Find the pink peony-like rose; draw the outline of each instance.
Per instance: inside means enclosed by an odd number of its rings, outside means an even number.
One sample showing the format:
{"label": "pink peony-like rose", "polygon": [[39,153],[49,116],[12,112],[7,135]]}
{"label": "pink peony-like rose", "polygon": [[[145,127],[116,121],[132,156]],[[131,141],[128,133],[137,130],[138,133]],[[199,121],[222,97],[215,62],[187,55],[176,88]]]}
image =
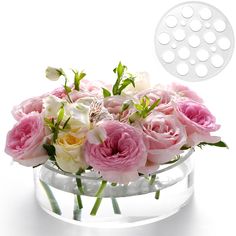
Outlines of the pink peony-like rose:
{"label": "pink peony-like rose", "polygon": [[152,166],[154,167],[164,163],[168,162],[176,156],[183,152],[179,149],[186,143],[187,138],[185,129],[183,125],[172,115],[166,115],[162,113],[156,113],[154,112],[145,119],[141,124],[142,129],[149,147],[148,152],[148,161],[146,166],[142,172],[150,172]]}
{"label": "pink peony-like rose", "polygon": [[18,162],[23,165],[28,166],[35,166],[43,163],[49,158],[43,147],[43,141],[46,135],[46,132],[41,115],[34,113],[29,115],[22,118],[13,128],[13,129],[8,132],[6,141],[5,152],[11,156],[12,156],[14,161]]}
{"label": "pink peony-like rose", "polygon": [[173,93],[169,91],[165,90],[161,88],[154,88],[152,89],[148,89],[141,92],[136,95],[140,100],[142,97],[147,96],[150,100],[151,104],[155,102],[156,100],[160,99],[159,105],[153,110],[167,114],[171,114],[173,112],[172,97]]}
{"label": "pink peony-like rose", "polygon": [[104,179],[111,182],[126,184],[130,182],[139,179],[138,170],[145,165],[147,159],[146,148],[143,140],[143,136],[141,132],[135,128],[127,124],[121,123],[117,121],[106,121],[99,126],[104,128],[106,132],[106,137],[105,141],[100,144],[95,144],[88,141],[85,144],[85,154],[86,162],[96,170],[100,172]]}
{"label": "pink peony-like rose", "polygon": [[170,90],[174,92],[179,96],[185,99],[187,98],[197,102],[201,103],[203,102],[202,98],[201,98],[196,94],[197,93],[191,90],[186,86],[180,84],[172,83],[170,87]]}
{"label": "pink peony-like rose", "polygon": [[13,107],[12,114],[14,118],[18,121],[25,116],[33,112],[41,113],[43,109],[43,98],[47,95],[43,95],[41,96],[35,97],[28,99],[24,101],[18,105]]}
{"label": "pink peony-like rose", "polygon": [[211,137],[211,132],[213,132],[219,129],[220,127],[221,126],[216,124],[216,120],[215,118],[206,107],[202,104],[194,101],[188,100],[183,100],[185,101],[181,101],[176,104],[176,114],[180,121],[185,126],[187,133],[188,138],[187,141],[187,145],[189,146],[193,146],[197,145],[201,142],[215,143],[216,142],[220,141],[220,137],[212,136]]}

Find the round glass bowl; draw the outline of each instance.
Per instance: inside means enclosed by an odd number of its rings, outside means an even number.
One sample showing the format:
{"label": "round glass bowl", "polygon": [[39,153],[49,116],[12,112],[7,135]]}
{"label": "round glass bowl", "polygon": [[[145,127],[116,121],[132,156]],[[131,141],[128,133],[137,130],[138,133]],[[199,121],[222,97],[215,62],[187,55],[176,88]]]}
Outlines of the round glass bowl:
{"label": "round glass bowl", "polygon": [[142,176],[136,181],[126,185],[107,183],[96,173],[91,171],[85,172],[78,175],[67,173],[60,170],[56,167],[55,163],[48,161],[44,164],[34,169],[35,189],[36,197],[39,204],[47,213],[64,221],[84,226],[103,228],[130,227],[154,222],[165,218],[177,212],[188,203],[193,193],[193,158],[191,155],[195,149],[188,149],[177,161],[167,164],[161,165],[158,171],[148,176]]}

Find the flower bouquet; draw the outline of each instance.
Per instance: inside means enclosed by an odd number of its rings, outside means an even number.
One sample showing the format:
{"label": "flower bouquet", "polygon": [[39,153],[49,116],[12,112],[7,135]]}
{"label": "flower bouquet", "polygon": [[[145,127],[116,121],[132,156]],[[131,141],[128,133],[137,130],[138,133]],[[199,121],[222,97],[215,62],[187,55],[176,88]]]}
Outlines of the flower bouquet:
{"label": "flower bouquet", "polygon": [[[221,127],[216,122],[214,117],[197,94],[184,86],[176,84],[150,87],[147,73],[138,73],[134,75],[128,72],[127,67],[120,62],[113,71],[116,76],[114,85],[108,84],[98,81],[90,81],[85,78],[86,74],[72,69],[73,83],[69,84],[69,78],[63,69],[48,67],[46,71],[46,77],[51,80],[57,80],[64,77],[64,85],[51,92],[29,99],[14,107],[12,113],[17,122],[7,135],[5,151],[17,162],[25,166],[34,167],[35,174],[36,194],[39,204],[48,212],[54,215],[74,222],[94,224],[98,222],[126,223],[145,222],[163,218],[175,212],[187,202],[192,194],[192,165],[190,157],[196,146],[200,147],[207,145],[227,147],[220,137],[211,135]],[[163,189],[163,197],[159,195]]]}

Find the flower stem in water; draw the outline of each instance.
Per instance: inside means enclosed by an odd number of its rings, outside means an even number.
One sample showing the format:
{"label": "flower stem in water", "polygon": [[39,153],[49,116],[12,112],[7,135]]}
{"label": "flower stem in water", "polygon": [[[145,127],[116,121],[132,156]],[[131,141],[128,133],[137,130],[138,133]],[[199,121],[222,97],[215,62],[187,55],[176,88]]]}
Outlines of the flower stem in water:
{"label": "flower stem in water", "polygon": [[44,182],[40,180],[40,182],[47,196],[51,206],[53,212],[59,215],[61,215],[61,211],[56,199],[55,198],[49,186]]}
{"label": "flower stem in water", "polygon": [[97,198],[93,207],[90,213],[90,215],[94,216],[98,213],[97,212],[102,200],[101,195],[106,186],[107,182],[108,181],[103,180],[101,183],[101,184],[98,190],[95,195],[96,198],[97,196]]}
{"label": "flower stem in water", "polygon": [[112,202],[113,210],[115,214],[121,214],[121,212],[117,201],[116,198],[111,198]]}
{"label": "flower stem in water", "polygon": [[73,219],[79,221],[81,220],[81,208],[83,207],[80,207],[78,199],[78,196],[80,197],[80,195],[77,195],[76,197],[75,195],[74,202],[74,208],[73,215]]}
{"label": "flower stem in water", "polygon": [[90,215],[95,216],[97,213],[98,209],[100,206],[102,199],[103,198],[97,198],[95,203],[90,213]]}
{"label": "flower stem in water", "polygon": [[155,199],[157,199],[157,201],[160,197],[160,190],[157,190],[155,194]]}

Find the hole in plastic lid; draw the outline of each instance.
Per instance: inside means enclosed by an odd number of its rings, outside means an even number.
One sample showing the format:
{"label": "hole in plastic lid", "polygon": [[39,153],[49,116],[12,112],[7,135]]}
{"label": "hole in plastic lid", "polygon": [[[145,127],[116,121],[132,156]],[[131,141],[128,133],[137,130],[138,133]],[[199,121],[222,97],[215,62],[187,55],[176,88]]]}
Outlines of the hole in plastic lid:
{"label": "hole in plastic lid", "polygon": [[204,40],[209,44],[211,44],[215,42],[216,41],[216,37],[214,33],[210,31],[208,32],[204,35]]}
{"label": "hole in plastic lid", "polygon": [[193,35],[188,38],[188,42],[191,47],[195,47],[194,48],[199,46],[201,42],[199,37],[197,35]]}
{"label": "hole in plastic lid", "polygon": [[204,49],[200,49],[199,51],[198,49],[196,56],[197,54],[197,58],[200,60],[198,61],[202,61],[203,62],[208,60],[209,56],[209,52],[208,51]]}
{"label": "hole in plastic lid", "polygon": [[214,67],[218,68],[222,66],[224,64],[224,60],[220,55],[216,54],[215,56],[214,54],[211,58],[211,63]]}
{"label": "hole in plastic lid", "polygon": [[192,7],[188,6],[186,6],[182,8],[182,16],[186,18],[188,18],[192,17],[193,13],[193,11]]}
{"label": "hole in plastic lid", "polygon": [[167,17],[165,21],[166,25],[171,28],[175,27],[177,25],[178,21],[176,17],[171,15]]}
{"label": "hole in plastic lid", "polygon": [[180,63],[176,66],[176,70],[179,75],[183,76],[187,74],[188,74],[189,70],[189,68],[187,64],[185,63]]}
{"label": "hole in plastic lid", "polygon": [[196,64],[195,71],[198,77],[205,77],[207,75],[208,71],[207,67],[203,64],[198,64],[197,66]]}
{"label": "hole in plastic lid", "polygon": [[178,50],[178,55],[181,59],[185,59],[189,58],[190,54],[190,50],[188,49],[189,48],[184,46],[182,47]]}
{"label": "hole in plastic lid", "polygon": [[203,20],[207,20],[211,18],[212,14],[211,10],[208,8],[202,8],[204,9],[200,10],[199,15],[200,13],[200,16]]}
{"label": "hole in plastic lid", "polygon": [[169,43],[170,42],[170,38],[169,34],[165,33],[161,33],[158,38],[159,43],[164,45]]}
{"label": "hole in plastic lid", "polygon": [[190,27],[192,30],[192,31],[196,32],[200,30],[202,27],[202,25],[200,21],[198,20],[194,20],[190,22]]}
{"label": "hole in plastic lid", "polygon": [[171,51],[167,51],[162,54],[162,58],[166,63],[170,63],[174,61],[175,57],[175,54]]}
{"label": "hole in plastic lid", "polygon": [[216,47],[215,46],[211,46],[210,48],[212,52],[216,52]]}
{"label": "hole in plastic lid", "polygon": [[178,41],[180,41],[184,40],[185,36],[186,36],[185,31],[181,29],[177,29],[173,34],[175,39]]}
{"label": "hole in plastic lid", "polygon": [[218,42],[218,46],[223,50],[228,50],[230,48],[231,44],[229,39],[225,37],[223,37],[219,39]]}
{"label": "hole in plastic lid", "polygon": [[216,21],[215,21],[213,25],[214,25],[215,30],[218,32],[223,32],[225,30],[226,26],[225,22],[222,20],[218,20]]}

